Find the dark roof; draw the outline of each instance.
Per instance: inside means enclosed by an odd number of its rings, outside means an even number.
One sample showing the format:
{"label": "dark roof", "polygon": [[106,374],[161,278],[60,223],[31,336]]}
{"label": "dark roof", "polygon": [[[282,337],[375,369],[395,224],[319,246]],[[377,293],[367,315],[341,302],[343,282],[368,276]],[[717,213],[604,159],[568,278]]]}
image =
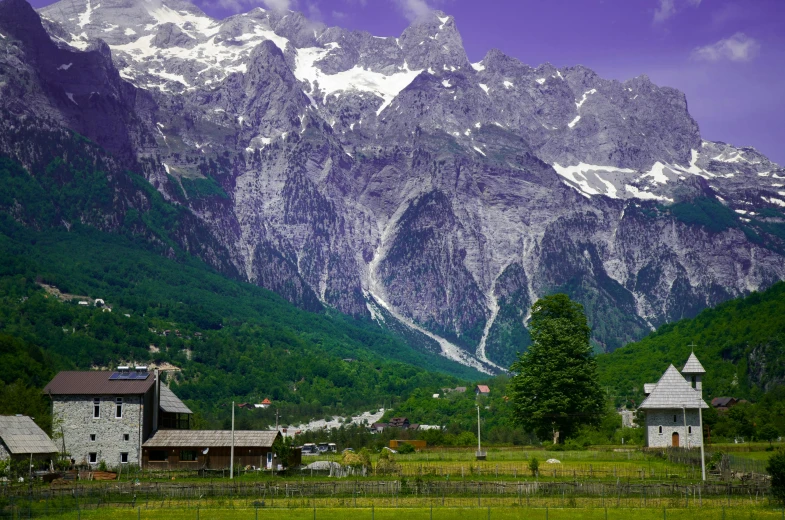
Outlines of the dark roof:
{"label": "dark roof", "polygon": [[25,454],[44,454],[55,453],[58,451],[56,447],[44,431],[37,426],[30,417],[24,416],[0,416],[0,441],[5,444],[9,452],[14,455]]}
{"label": "dark roof", "polygon": [[408,426],[409,422],[408,418],[404,417],[398,417],[390,419],[389,424],[390,427],[399,427]]}
{"label": "dark roof", "polygon": [[712,399],[711,404],[715,407],[726,407],[730,404],[735,402],[737,400],[732,397],[719,397]]}
{"label": "dark roof", "polygon": [[191,414],[193,413],[166,385],[160,385],[159,406],[162,411],[169,413]]}
{"label": "dark roof", "polygon": [[43,393],[54,395],[133,395],[144,394],[154,385],[155,375],[151,373],[145,380],[108,380],[113,372],[109,371],[65,371],[57,374],[51,382],[44,388]]}
{"label": "dark roof", "polygon": [[[230,447],[232,435],[231,430],[211,431],[187,430],[159,430],[144,443],[142,447],[151,448],[166,448],[189,447],[203,448],[212,447]],[[272,447],[276,437],[280,435],[278,431],[234,431],[234,447]]]}

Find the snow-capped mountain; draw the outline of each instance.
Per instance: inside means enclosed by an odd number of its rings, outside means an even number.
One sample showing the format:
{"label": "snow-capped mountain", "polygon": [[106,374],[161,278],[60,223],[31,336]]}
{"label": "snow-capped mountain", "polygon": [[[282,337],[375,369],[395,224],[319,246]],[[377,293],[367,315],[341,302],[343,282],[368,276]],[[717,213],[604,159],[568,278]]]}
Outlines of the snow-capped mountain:
{"label": "snow-capped mountain", "polygon": [[[598,344],[611,350],[662,323],[693,315],[703,308],[785,278],[781,224],[785,223],[785,171],[754,150],[703,140],[682,92],[652,84],[644,75],[622,83],[602,79],[585,67],[528,66],[493,49],[478,63],[469,63],[453,17],[437,12],[407,28],[399,37],[383,37],[315,24],[296,12],[252,11],[223,20],[213,20],[188,2],[177,0],[63,0],[39,11],[51,41],[25,43],[19,28],[0,17],[0,47],[6,47],[5,63],[46,79],[37,107],[13,108],[15,78],[4,77],[2,105],[13,112],[52,117],[116,152],[130,147],[137,166],[166,197],[189,208],[226,250],[205,258],[218,267],[228,264],[243,278],[266,287],[307,308],[328,305],[351,315],[368,317],[454,359],[490,372],[506,365],[527,343],[524,320],[535,299],[554,290],[567,291],[586,306]],[[102,110],[79,56],[105,56],[116,103],[128,111],[119,124],[126,136],[120,141],[83,111]],[[55,45],[59,61],[36,62],[33,47]],[[0,9],[22,8],[23,0],[3,0]],[[79,77],[87,80],[80,90],[71,85]]]}

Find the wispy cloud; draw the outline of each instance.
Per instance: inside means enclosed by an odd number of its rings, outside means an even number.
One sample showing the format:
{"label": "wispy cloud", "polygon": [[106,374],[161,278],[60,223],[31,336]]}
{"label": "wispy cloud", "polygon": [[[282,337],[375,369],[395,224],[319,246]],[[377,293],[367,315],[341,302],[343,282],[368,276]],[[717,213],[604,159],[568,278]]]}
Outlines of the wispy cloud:
{"label": "wispy cloud", "polygon": [[413,21],[426,17],[432,10],[426,0],[396,0],[397,3],[408,20]]}
{"label": "wispy cloud", "polygon": [[261,3],[266,7],[271,10],[278,11],[285,11],[290,10],[293,6],[293,0],[261,0]]}
{"label": "wispy cloud", "polygon": [[698,7],[702,0],[658,0],[658,6],[654,12],[654,22],[659,23],[663,22],[676,14],[685,7]]}
{"label": "wispy cloud", "polygon": [[758,41],[741,32],[740,31],[728,38],[720,40],[715,43],[696,48],[692,51],[691,56],[694,60],[714,62],[725,60],[740,62],[750,61],[756,57],[760,50],[761,45]]}

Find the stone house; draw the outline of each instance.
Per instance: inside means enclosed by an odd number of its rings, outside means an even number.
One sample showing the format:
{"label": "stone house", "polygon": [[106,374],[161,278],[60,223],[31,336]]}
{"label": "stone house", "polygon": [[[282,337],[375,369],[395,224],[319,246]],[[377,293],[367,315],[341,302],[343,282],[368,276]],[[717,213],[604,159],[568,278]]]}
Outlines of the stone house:
{"label": "stone house", "polygon": [[142,366],[131,372],[127,367],[119,367],[117,371],[74,371],[60,372],[42,391],[52,399],[53,413],[53,428],[61,433],[63,446],[58,446],[77,464],[96,465],[103,461],[111,467],[129,463],[142,465],[142,445],[157,429],[189,429],[191,412],[165,385],[161,385],[158,372],[150,373]]}
{"label": "stone house", "polygon": [[703,438],[701,426],[702,420],[702,410],[710,407],[703,401],[701,379],[705,371],[693,352],[681,372],[681,373],[671,364],[657,383],[644,385],[644,392],[647,396],[639,408],[645,412],[645,437],[647,446],[661,448],[669,447],[696,448],[702,446]]}
{"label": "stone house", "polygon": [[49,462],[59,451],[47,434],[37,426],[30,417],[19,415],[14,416],[0,416],[0,460],[13,460],[28,461],[32,460],[39,465],[43,464],[47,466]]}

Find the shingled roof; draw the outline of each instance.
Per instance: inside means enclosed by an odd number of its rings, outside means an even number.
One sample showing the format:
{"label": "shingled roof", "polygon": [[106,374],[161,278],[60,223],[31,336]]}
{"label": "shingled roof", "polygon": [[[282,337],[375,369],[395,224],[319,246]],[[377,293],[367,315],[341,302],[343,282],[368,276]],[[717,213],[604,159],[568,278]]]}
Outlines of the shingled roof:
{"label": "shingled roof", "polygon": [[152,373],[144,380],[109,380],[113,372],[109,371],[64,371],[57,374],[49,384],[44,388],[43,393],[51,395],[132,395],[145,394],[154,384],[155,377]]}
{"label": "shingled roof", "polygon": [[0,416],[0,440],[7,448],[10,453],[14,455],[27,454],[42,454],[57,453],[58,449],[44,431],[39,428],[30,417],[24,416]]}
{"label": "shingled roof", "polygon": [[[159,430],[142,445],[146,448],[172,448],[183,447],[206,448],[230,447],[232,435],[231,430],[209,431],[185,430]],[[275,440],[280,433],[276,431],[234,431],[234,447],[272,447]]]}
{"label": "shingled roof", "polygon": [[692,409],[709,407],[703,400],[700,392],[692,388],[691,384],[683,377],[675,367],[671,364],[648,396],[639,407],[641,409],[666,409],[687,408]]}
{"label": "shingled roof", "polygon": [[192,414],[193,412],[165,385],[160,385],[160,409],[165,412],[170,413]]}
{"label": "shingled roof", "polygon": [[693,352],[689,357],[682,371],[683,374],[703,374],[707,373]]}

